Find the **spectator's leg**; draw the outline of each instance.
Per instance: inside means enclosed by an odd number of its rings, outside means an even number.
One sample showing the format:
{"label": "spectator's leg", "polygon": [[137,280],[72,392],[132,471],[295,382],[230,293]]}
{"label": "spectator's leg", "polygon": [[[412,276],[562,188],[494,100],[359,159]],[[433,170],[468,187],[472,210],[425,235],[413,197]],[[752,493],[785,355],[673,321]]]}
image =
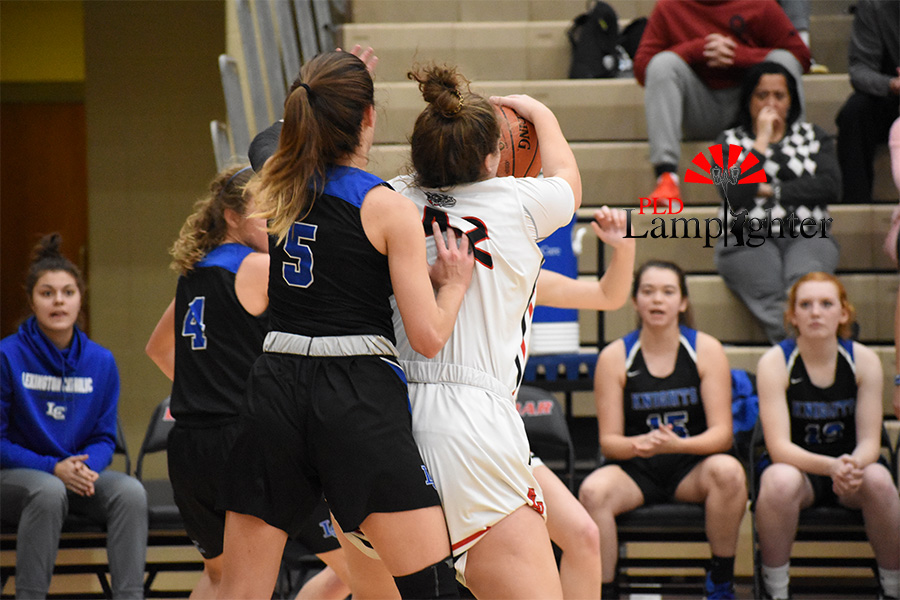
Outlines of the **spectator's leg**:
{"label": "spectator's leg", "polygon": [[831,274],[835,272],[839,261],[840,249],[837,243],[832,237],[823,238],[817,237],[805,239],[800,237],[781,243],[783,260],[784,289],[788,290],[801,276],[813,271],[821,271]]}
{"label": "spectator's leg", "polygon": [[603,585],[614,582],[617,571],[618,542],[615,516],[636,508],[644,503],[643,493],[635,481],[617,465],[608,465],[596,470],[585,479],[579,490],[579,499],[599,528]]}
{"label": "spectator's leg", "polygon": [[645,107],[650,153],[650,160],[660,175],[659,168],[665,167],[672,171],[677,170],[683,134],[683,122],[686,110],[702,113],[704,109],[717,110],[717,103],[711,91],[707,88],[683,59],[673,52],[665,51],[657,54],[649,62],[646,73],[645,98]]}
{"label": "spectator's leg", "polygon": [[729,235],[727,248],[721,241],[716,245],[714,257],[717,270],[729,288],[747,307],[760,324],[770,342],[774,344],[785,338],[783,322],[784,303],[786,298],[782,274],[783,269],[781,252],[773,239],[768,239],[759,247],[736,246],[736,239]]}
{"label": "spectator's leg", "polygon": [[879,573],[885,597],[896,597],[900,590],[898,586],[898,570],[900,570],[900,504],[891,475],[884,465],[877,463],[872,463],[863,468],[863,482],[854,492],[838,497],[841,503],[851,508],[862,510],[868,539],[874,551],[879,568]]}
{"label": "spectator's leg", "polygon": [[0,505],[4,519],[18,521],[15,584],[17,598],[46,598],[49,590],[63,523],[68,512],[68,495],[62,480],[52,474],[32,469],[5,469],[0,472]]}
{"label": "spectator's leg", "polygon": [[898,115],[898,103],[896,97],[879,98],[855,91],[848,99],[838,114],[836,121],[838,127],[837,150],[842,173],[844,203],[872,203],[873,167],[875,149],[879,144],[887,142],[889,128]]}
{"label": "spectator's leg", "polygon": [[797,99],[801,108],[799,119],[804,121],[806,118],[805,96],[802,77],[803,73],[803,68],[795,56],[789,51],[781,49],[776,49],[769,52],[766,57],[766,61],[778,63],[787,69],[795,79],[797,85],[799,98]]}
{"label": "spectator's leg", "polygon": [[755,510],[762,564],[763,582],[767,593],[773,598],[788,598],[788,568],[791,550],[796,534],[800,510],[811,505],[814,499],[813,489],[809,479],[794,466],[782,463],[770,465],[763,471]]}
{"label": "spectator's leg", "polygon": [[78,498],[72,500],[72,511],[82,513],[107,523],[107,554],[110,567],[111,583],[114,598],[143,598],[143,586],[147,548],[148,512],[146,492],[143,486],[137,479],[116,471],[104,470],[95,484],[95,496],[90,498]]}
{"label": "spectator's leg", "polygon": [[808,48],[810,47],[809,31],[810,23],[810,0],[779,0],[779,3],[802,39]]}

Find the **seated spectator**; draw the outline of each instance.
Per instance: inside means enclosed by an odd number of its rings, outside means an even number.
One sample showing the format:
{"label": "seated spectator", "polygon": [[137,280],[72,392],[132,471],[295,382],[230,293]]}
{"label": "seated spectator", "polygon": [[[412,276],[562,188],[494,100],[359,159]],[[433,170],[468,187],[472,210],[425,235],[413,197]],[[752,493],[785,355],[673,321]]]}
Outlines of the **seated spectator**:
{"label": "seated spectator", "polygon": [[[647,504],[677,501],[704,504],[712,558],[704,586],[708,598],[734,598],[733,572],[740,525],[746,508],[747,490],[743,466],[735,457],[726,453],[733,447],[730,368],[723,347],[717,339],[689,327],[689,302],[685,276],[679,267],[669,262],[651,261],[639,268],[632,290],[632,299],[640,321],[640,328],[605,347],[598,358],[594,391],[599,425],[600,445],[608,462],[586,478],[580,489],[580,499],[599,527],[604,588],[614,583],[618,546],[615,516]],[[671,397],[679,398],[678,408],[672,407]]]}
{"label": "seated spectator", "polygon": [[900,500],[888,469],[879,461],[882,424],[882,369],[879,357],[867,347],[847,339],[855,315],[842,284],[832,275],[815,271],[799,279],[790,290],[785,320],[796,332],[796,337],[782,341],[763,355],[757,368],[760,416],[771,464],[763,470],[755,512],[761,553],[763,581],[768,598],[788,598],[790,554],[796,532],[800,510],[816,504],[836,503],[862,511],[866,531],[877,561],[882,598],[900,598]]}
{"label": "seated spectator", "polygon": [[779,64],[766,62],[751,68],[747,73],[741,92],[737,125],[719,135],[716,143],[743,147],[741,162],[752,155],[762,166],[767,177],[766,183],[719,186],[720,194],[727,198],[732,213],[742,213],[745,244],[741,245],[734,234],[720,240],[715,249],[716,268],[732,292],[741,299],[761,325],[772,344],[786,337],[782,318],[787,289],[801,276],[815,270],[833,273],[838,264],[839,248],[834,239],[817,234],[808,238],[799,233],[802,219],[811,218],[821,225],[827,235],[829,229],[827,205],[839,200],[840,176],[833,139],[820,128],[799,118],[800,109],[795,100],[798,94],[796,82],[791,74]]}
{"label": "seated spectator", "polygon": [[873,163],[876,147],[887,142],[889,129],[900,112],[900,5],[898,0],[861,0],[856,7],[848,53],[850,81],[854,91],[840,111],[836,119],[838,130],[838,156],[843,177],[843,202],[848,203],[871,203],[874,171]]}
{"label": "seated spectator", "polygon": [[146,493],[141,483],[126,474],[106,469],[112,458],[116,441],[119,376],[112,353],[89,339],[75,323],[80,316],[85,286],[79,269],[59,253],[60,235],[45,236],[36,247],[25,285],[32,314],[16,333],[0,341],[0,376],[3,380],[0,407],[0,511],[4,520],[17,522],[16,598],[47,598],[63,523],[69,513],[81,514],[108,525],[107,550],[114,598],[142,598],[147,541],[148,517]]}
{"label": "seated spectator", "polygon": [[[650,196],[663,199],[680,197],[677,172],[683,133],[697,139],[712,139],[733,121],[738,110],[739,88],[742,77],[747,68],[765,60],[781,63],[798,80],[809,67],[811,54],[780,6],[775,1],[741,0],[710,2],[699,0],[659,0],[651,13],[634,60],[635,77],[645,88],[645,107],[651,162],[655,170],[658,185]],[[802,95],[797,103],[803,109]]]}

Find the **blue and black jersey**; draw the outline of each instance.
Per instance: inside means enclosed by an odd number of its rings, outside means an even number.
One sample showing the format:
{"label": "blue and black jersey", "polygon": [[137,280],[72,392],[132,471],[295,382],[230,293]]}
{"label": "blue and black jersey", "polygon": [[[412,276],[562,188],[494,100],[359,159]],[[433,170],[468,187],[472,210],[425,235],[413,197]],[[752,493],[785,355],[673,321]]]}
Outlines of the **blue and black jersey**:
{"label": "blue and black jersey", "polygon": [[395,343],[390,300],[392,292],[387,258],[372,246],[362,226],[360,211],[365,196],[373,188],[384,183],[380,178],[355,168],[341,166],[329,168],[323,193],[316,198],[307,216],[293,224],[287,238],[280,243],[270,240],[269,308],[272,330],[308,336],[380,335]]}
{"label": "blue and black jersey", "polygon": [[625,436],[641,435],[666,424],[672,424],[674,433],[682,437],[700,434],[707,429],[706,416],[700,394],[700,378],[696,363],[696,347],[697,331],[681,325],[680,330],[680,342],[674,370],[666,377],[658,378],[650,374],[642,355],[639,329],[623,337],[626,354],[626,379],[624,394]]}
{"label": "blue and black jersey", "polygon": [[791,442],[811,452],[834,457],[852,453],[857,444],[855,419],[857,390],[852,340],[839,340],[836,370],[833,384],[826,388],[817,387],[811,382],[795,340],[787,339],[779,344],[786,360],[789,377],[789,383],[786,394],[791,425]]}
{"label": "blue and black jersey", "polygon": [[235,276],[242,262],[254,250],[241,244],[228,243],[214,249],[178,280],[175,302],[175,371],[171,402],[171,414],[183,424],[190,425],[192,421],[208,424],[210,419],[238,417],[243,405],[247,379],[252,364],[262,352],[262,343],[268,328],[268,312],[255,316],[248,313],[238,299],[235,289]]}

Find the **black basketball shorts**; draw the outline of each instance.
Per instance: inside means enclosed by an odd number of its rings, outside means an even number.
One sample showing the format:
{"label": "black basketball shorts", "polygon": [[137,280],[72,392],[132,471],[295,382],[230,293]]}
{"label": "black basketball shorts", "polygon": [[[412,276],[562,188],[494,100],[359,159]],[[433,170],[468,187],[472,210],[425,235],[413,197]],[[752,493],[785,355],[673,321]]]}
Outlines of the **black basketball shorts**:
{"label": "black basketball shorts", "polygon": [[221,505],[228,510],[253,515],[289,533],[301,529],[304,516],[313,510],[322,492],[344,532],[354,532],[368,515],[374,512],[397,512],[439,505],[439,498],[412,436],[411,419],[405,376],[393,358],[374,356],[316,357],[266,353],[256,361],[249,377],[247,411],[242,418],[242,428],[229,459]]}

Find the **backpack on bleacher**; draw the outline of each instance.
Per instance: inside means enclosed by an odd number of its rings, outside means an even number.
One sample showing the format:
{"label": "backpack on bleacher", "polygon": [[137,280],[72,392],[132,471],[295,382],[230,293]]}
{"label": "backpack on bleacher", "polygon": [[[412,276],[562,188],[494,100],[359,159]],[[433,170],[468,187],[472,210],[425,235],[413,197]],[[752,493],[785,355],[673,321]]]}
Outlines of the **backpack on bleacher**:
{"label": "backpack on bleacher", "polygon": [[615,11],[607,2],[597,1],[591,9],[575,18],[568,32],[572,53],[569,77],[574,79],[581,78],[608,78],[615,77],[619,69],[619,53],[617,46],[619,42],[618,19]]}

